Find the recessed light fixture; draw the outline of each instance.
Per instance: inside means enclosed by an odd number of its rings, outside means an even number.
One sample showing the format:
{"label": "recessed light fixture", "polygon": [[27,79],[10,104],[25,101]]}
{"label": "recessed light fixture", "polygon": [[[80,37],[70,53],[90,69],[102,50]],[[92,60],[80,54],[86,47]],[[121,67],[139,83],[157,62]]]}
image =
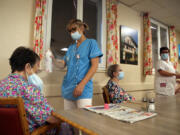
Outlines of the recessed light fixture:
{"label": "recessed light fixture", "polygon": [[66,51],[64,52],[68,51],[68,48],[62,48],[61,51]]}
{"label": "recessed light fixture", "polygon": [[151,26],[151,29],[157,29],[155,27]]}

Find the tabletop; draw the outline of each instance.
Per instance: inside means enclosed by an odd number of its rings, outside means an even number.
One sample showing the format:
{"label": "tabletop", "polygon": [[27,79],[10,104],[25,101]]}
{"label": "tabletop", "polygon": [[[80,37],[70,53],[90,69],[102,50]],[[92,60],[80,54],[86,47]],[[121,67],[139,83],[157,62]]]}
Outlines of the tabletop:
{"label": "tabletop", "polygon": [[[175,95],[177,96],[165,96],[157,97],[155,100],[156,107],[156,111],[158,115],[152,118],[147,119],[133,123],[134,124],[126,123],[121,121],[115,120],[107,116],[105,116],[92,112],[88,111],[84,109],[64,110],[57,110],[56,112],[56,116],[64,120],[70,124],[74,123],[75,127],[80,127],[80,129],[89,134],[108,135],[120,135],[118,134],[127,135],[180,135],[180,95]],[[134,108],[140,108],[141,106],[136,104],[132,104],[128,103],[129,104],[122,104]]]}

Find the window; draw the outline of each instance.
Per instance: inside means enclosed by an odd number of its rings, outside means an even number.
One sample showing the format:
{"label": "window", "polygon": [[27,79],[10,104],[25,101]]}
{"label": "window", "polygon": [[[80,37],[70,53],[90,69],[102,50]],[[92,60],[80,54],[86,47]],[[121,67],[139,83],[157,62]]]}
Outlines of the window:
{"label": "window", "polygon": [[57,58],[60,58],[65,55],[66,52],[69,45],[73,43],[73,41],[70,36],[66,30],[66,25],[70,19],[75,18],[81,19],[82,20],[88,24],[90,28],[85,34],[87,38],[93,38],[97,40],[99,47],[102,51],[104,55],[100,62],[99,67],[100,69],[104,69],[106,64],[105,63],[106,59],[105,53],[106,55],[106,19],[105,21],[106,15],[106,5],[105,7],[106,2],[103,0],[53,0],[53,4],[52,2],[50,3],[51,0],[49,0],[48,7],[47,16],[48,20],[47,29],[50,31],[44,36],[50,41],[46,41],[47,47],[51,47],[52,50],[54,54]]}
{"label": "window", "polygon": [[152,52],[153,68],[153,72],[155,72],[155,67],[157,63],[157,62],[160,58],[160,48],[163,47],[168,47],[169,49],[169,44],[168,31],[168,27],[152,19],[151,20],[151,24],[152,40]]}
{"label": "window", "polygon": [[101,30],[102,14],[102,1],[100,0],[94,0],[96,1],[89,0],[85,0],[83,6],[83,20],[84,22],[88,22],[88,24],[90,28],[90,29],[91,30],[87,31],[86,36],[92,38],[96,39],[98,42],[100,48],[101,48],[101,44],[100,40]]}
{"label": "window", "polygon": [[153,52],[152,56],[153,64],[153,68],[155,66],[158,59],[158,48],[159,50],[158,45],[158,26],[156,24],[152,23],[151,22],[151,26],[152,38],[152,54]]}
{"label": "window", "polygon": [[68,47],[71,43],[72,42],[71,38],[66,30],[66,25],[69,21],[71,19],[76,18],[77,1],[75,0],[53,0],[52,17],[51,35],[51,42],[50,46],[53,53],[56,57],[60,57],[65,55],[66,51],[65,47],[66,48],[68,48]]}

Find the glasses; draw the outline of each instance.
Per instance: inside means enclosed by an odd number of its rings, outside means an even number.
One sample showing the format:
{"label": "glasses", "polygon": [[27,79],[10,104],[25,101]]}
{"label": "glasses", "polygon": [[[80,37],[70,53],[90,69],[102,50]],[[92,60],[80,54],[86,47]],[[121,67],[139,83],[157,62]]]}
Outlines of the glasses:
{"label": "glasses", "polygon": [[77,29],[77,27],[73,27],[67,31],[70,32],[68,33],[75,32]]}

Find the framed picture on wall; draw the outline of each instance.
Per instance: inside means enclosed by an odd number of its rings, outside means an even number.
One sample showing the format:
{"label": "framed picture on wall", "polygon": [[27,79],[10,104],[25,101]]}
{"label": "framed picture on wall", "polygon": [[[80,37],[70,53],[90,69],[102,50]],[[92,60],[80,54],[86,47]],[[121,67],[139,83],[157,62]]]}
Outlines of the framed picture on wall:
{"label": "framed picture on wall", "polygon": [[120,63],[125,64],[129,64],[138,65],[138,31],[134,29],[133,29],[126,26],[122,26],[121,24],[120,29]]}

